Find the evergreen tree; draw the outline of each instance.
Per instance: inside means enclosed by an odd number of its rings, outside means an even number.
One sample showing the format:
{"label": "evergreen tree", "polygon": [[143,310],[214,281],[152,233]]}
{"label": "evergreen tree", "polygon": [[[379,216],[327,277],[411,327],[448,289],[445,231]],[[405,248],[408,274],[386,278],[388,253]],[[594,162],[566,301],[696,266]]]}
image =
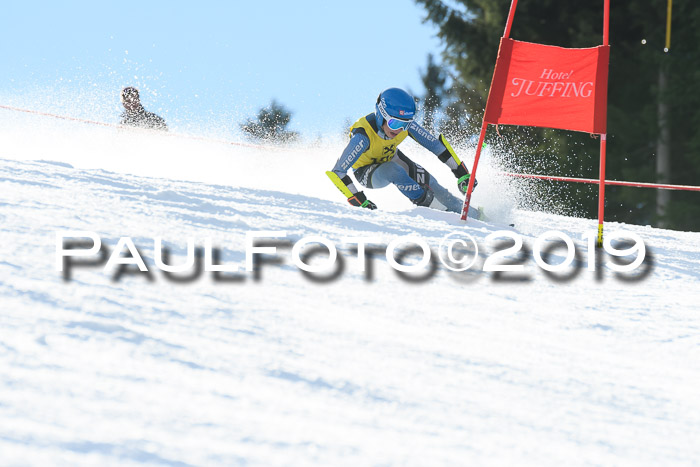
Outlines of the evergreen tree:
{"label": "evergreen tree", "polygon": [[291,119],[292,113],[273,99],[270,105],[260,109],[255,120],[249,119],[239,127],[253,140],[271,142],[290,142],[298,138],[298,133],[286,129]]}
{"label": "evergreen tree", "polygon": [[[663,99],[669,118],[671,161],[670,183],[697,185],[700,176],[700,89],[693,84],[700,82],[700,53],[697,46],[700,41],[700,4],[691,0],[677,0],[673,6],[673,43],[670,54],[663,52],[667,0],[631,0],[624,2],[611,2],[610,27],[611,54],[608,93],[608,140],[607,179],[656,182],[656,154],[660,128],[658,117],[659,99]],[[426,20],[436,24],[444,46],[443,60],[455,73],[453,112],[456,126],[469,135],[478,134],[495,62],[511,0],[415,0],[426,8]],[[490,130],[486,139],[504,155],[504,163],[515,170],[580,177],[597,178],[599,143],[585,134],[540,128],[500,127],[500,138]],[[551,0],[520,0],[510,38],[565,47],[591,47],[602,43],[603,1],[574,3]],[[636,223],[658,222],[655,190],[606,186],[606,219]],[[537,182],[546,197],[543,204],[561,206],[564,211],[594,217],[597,210],[597,187],[553,182]],[[700,200],[697,192],[686,193],[674,192],[664,219],[673,228],[700,229]],[[659,96],[659,71],[662,65],[667,69],[666,95]],[[546,190],[555,184],[558,190]]]}
{"label": "evergreen tree", "polygon": [[433,55],[429,53],[425,72],[421,74],[421,80],[426,90],[426,94],[423,98],[423,112],[424,118],[423,125],[430,131],[434,130],[436,113],[442,107],[447,77],[442,67],[434,62]]}

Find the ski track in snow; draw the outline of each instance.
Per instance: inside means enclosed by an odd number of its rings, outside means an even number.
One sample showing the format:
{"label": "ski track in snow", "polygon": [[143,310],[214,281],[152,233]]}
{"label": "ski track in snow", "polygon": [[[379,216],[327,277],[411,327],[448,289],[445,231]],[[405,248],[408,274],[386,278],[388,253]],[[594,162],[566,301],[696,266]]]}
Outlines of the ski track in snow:
{"label": "ski track in snow", "polygon": [[[67,283],[55,268],[57,230],[94,230],[112,250],[120,237],[129,235],[152,267],[154,237],[160,236],[173,251],[173,264],[183,262],[188,236],[200,247],[207,237],[223,248],[225,263],[243,262],[245,232],[283,229],[292,241],[311,235],[321,235],[341,245],[342,236],[420,236],[435,246],[446,233],[457,231],[473,234],[482,248],[488,235],[501,227],[475,220],[463,225],[455,216],[399,203],[392,193],[373,195],[392,210],[365,211],[348,207],[320,169],[331,167],[340,148],[298,148],[265,155],[254,150],[140,137],[143,145],[171,144],[168,156],[132,151],[127,159],[143,163],[122,167],[126,136],[95,129],[93,141],[75,142],[85,135],[35,137],[27,131],[2,134],[9,143],[0,153],[0,298],[0,458],[3,465],[268,465],[291,464],[352,465],[385,464],[412,465],[697,465],[700,461],[700,339],[699,234],[607,223],[606,233],[620,228],[640,234],[655,259],[648,277],[636,282],[622,281],[606,266],[600,280],[584,269],[571,281],[551,281],[528,259],[524,280],[495,280],[492,273],[453,274],[441,266],[430,280],[411,283],[400,278],[381,256],[374,259],[371,281],[360,272],[355,254],[340,247],[346,266],[339,279],[326,283],[311,282],[291,263],[289,247],[278,249],[282,264],[264,264],[259,281],[247,272],[240,281],[215,283],[208,274],[188,283],[174,283],[153,267],[151,278],[129,273],[116,281],[100,267],[76,268]],[[516,229],[531,248],[536,237],[549,229],[566,232],[582,248],[581,232],[596,228],[596,221],[515,210]],[[299,186],[302,167],[275,164],[296,155],[311,166],[307,188]],[[198,147],[198,167],[208,166],[206,184],[186,155]],[[478,187],[488,194],[488,177]],[[292,172],[296,185],[280,175]]]}

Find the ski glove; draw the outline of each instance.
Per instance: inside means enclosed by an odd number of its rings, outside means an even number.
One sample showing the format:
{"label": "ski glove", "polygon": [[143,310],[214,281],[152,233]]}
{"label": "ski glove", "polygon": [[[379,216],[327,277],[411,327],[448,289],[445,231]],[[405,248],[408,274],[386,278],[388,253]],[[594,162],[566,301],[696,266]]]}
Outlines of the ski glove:
{"label": "ski glove", "polygon": [[[470,175],[463,162],[453,171],[458,180],[458,186],[459,190],[463,193],[467,193],[470,177]],[[475,178],[473,189],[479,184]]]}
{"label": "ski glove", "polygon": [[366,208],[373,210],[377,209],[376,204],[366,198],[364,192],[360,191],[353,196],[347,199],[349,203],[354,206]]}

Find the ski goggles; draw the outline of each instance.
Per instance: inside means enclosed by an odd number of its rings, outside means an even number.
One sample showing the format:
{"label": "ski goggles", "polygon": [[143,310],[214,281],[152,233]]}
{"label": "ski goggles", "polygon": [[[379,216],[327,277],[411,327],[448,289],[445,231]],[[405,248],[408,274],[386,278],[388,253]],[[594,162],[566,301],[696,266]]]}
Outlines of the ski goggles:
{"label": "ski goggles", "polygon": [[386,121],[389,128],[394,131],[402,130],[406,130],[408,126],[413,120],[412,118],[408,120],[399,119],[394,117],[389,116],[387,112],[386,112],[382,103],[379,103],[378,106],[380,112],[385,121]]}

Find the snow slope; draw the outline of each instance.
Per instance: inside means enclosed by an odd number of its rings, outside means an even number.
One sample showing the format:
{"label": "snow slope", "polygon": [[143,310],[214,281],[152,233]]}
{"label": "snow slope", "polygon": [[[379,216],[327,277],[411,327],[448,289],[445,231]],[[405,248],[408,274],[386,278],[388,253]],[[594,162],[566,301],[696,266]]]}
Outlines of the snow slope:
{"label": "snow slope", "polygon": [[[498,223],[460,222],[452,215],[413,207],[388,189],[371,193],[381,210],[372,212],[351,208],[323,175],[340,152],[341,142],[305,145],[287,150],[256,149],[166,136],[5,117],[0,134],[0,287],[0,459],[3,465],[260,465],[301,464],[344,465],[392,464],[405,465],[697,465],[700,461],[700,347],[699,286],[700,234],[609,223],[607,233],[619,228],[639,234],[654,257],[646,277],[624,281],[608,267],[561,281],[548,278],[529,256],[525,274],[452,273],[442,266],[426,281],[403,280],[380,253],[366,274],[342,237],[379,236],[386,242],[404,235],[418,235],[434,247],[448,232],[471,233],[487,256],[495,245],[485,239],[509,218],[530,248],[541,233],[554,229],[567,233],[585,253],[581,232],[595,228],[595,221],[510,210],[494,187],[505,190],[486,168],[475,196],[476,203],[494,207]],[[260,276],[245,272],[238,281],[215,282],[210,272],[188,282],[173,282],[153,266],[153,238],[160,236],[173,251],[173,265],[184,261],[188,236],[201,246],[208,237],[222,249],[224,263],[243,262],[245,233],[264,230],[284,231],[292,242],[310,235],[322,235],[337,244],[346,264],[338,279],[322,282],[307,279],[292,262],[290,248],[278,249],[279,264],[262,264]],[[151,276],[127,273],[117,280],[101,267],[77,267],[67,282],[55,268],[57,230],[93,230],[111,250],[121,237],[131,237],[151,269]],[[453,181],[436,166],[439,178]]]}

